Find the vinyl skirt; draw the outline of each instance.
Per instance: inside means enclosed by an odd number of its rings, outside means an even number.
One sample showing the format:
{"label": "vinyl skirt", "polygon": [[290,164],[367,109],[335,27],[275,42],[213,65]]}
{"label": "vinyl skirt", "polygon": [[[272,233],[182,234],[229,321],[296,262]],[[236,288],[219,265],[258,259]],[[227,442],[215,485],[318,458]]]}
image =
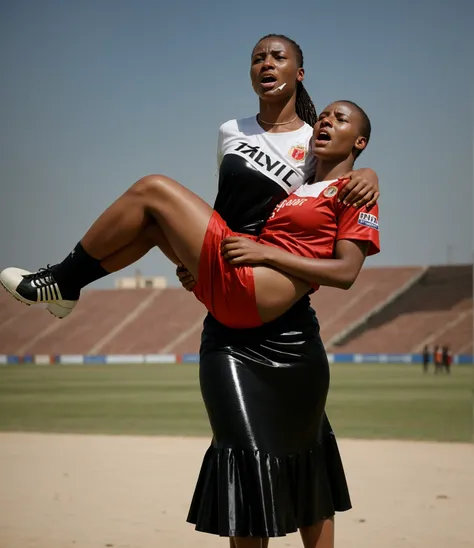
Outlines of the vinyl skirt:
{"label": "vinyl skirt", "polygon": [[275,341],[267,339],[245,345],[202,344],[200,361],[200,383],[213,434],[212,442],[204,457],[188,516],[188,522],[195,524],[197,530],[222,536],[247,536],[270,537],[283,536],[350,508],[351,504],[345,476],[336,440],[324,410],[330,378],[327,356],[319,335],[302,340],[300,334],[291,332]]}

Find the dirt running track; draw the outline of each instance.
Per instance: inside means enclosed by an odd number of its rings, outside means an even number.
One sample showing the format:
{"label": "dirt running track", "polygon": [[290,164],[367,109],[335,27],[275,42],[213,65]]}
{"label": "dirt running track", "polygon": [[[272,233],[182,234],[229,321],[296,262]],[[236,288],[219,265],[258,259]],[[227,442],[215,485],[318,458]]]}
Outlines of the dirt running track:
{"label": "dirt running track", "polygon": [[[201,459],[209,441],[201,439],[157,438],[24,434],[0,434],[0,548],[182,548],[227,547],[227,540],[196,532],[185,520]],[[398,547],[429,548],[474,548],[474,445],[399,442],[342,440],[340,444],[350,484],[355,509],[337,517],[337,548],[394,548]],[[276,548],[301,546],[298,534],[271,541],[270,546]]]}

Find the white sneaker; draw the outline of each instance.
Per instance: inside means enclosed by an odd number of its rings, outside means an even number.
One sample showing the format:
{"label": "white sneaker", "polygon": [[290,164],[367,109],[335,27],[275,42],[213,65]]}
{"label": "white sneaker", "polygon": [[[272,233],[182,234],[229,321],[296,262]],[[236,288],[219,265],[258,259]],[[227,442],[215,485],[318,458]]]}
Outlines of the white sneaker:
{"label": "white sneaker", "polygon": [[63,318],[69,315],[75,307],[79,299],[80,293],[72,292],[60,287],[54,278],[51,268],[48,264],[47,268],[42,268],[36,272],[32,273],[22,269],[11,267],[4,270],[0,273],[0,282],[5,289],[14,297],[18,300],[28,305],[47,303],[47,309],[50,313],[59,318]]}

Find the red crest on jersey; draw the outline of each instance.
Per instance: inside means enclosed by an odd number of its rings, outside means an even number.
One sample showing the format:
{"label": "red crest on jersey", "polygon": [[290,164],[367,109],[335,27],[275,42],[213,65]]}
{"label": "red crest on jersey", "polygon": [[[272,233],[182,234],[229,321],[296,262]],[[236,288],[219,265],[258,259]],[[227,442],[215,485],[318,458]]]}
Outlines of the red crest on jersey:
{"label": "red crest on jersey", "polygon": [[307,150],[306,149],[303,145],[295,145],[290,149],[289,153],[292,158],[297,161],[301,161],[305,158]]}

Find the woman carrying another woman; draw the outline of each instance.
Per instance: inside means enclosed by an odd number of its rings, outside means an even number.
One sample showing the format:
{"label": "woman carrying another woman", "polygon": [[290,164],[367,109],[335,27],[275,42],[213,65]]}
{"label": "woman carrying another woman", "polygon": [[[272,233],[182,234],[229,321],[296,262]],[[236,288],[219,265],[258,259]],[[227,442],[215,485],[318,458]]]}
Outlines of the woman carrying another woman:
{"label": "woman carrying another woman", "polygon": [[[324,110],[315,126],[313,152],[318,160],[315,179],[303,185],[277,205],[259,237],[243,237],[232,231],[217,212],[196,195],[172,179],[159,175],[146,177],[137,182],[99,217],[81,241],[85,253],[99,261],[128,245],[142,229],[148,215],[152,216],[163,235],[162,250],[177,263],[183,263],[197,281],[194,292],[218,321],[232,328],[258,328],[281,316],[310,289],[325,285],[347,289],[355,280],[367,255],[379,251],[377,207],[369,214],[341,204],[337,197],[342,185],[338,177],[351,167],[370,139],[370,122],[362,109],[349,101],[337,101]],[[329,378],[329,368],[322,343],[311,364],[268,365],[265,372],[259,371],[260,365],[239,373],[235,363],[226,368],[214,367],[203,393],[214,435],[213,445],[220,479],[214,486],[218,492],[213,502],[228,504],[234,511],[233,530],[228,531],[237,546],[261,546],[263,537],[285,534],[298,526],[303,531],[303,540],[308,547],[309,537],[317,535],[320,524],[334,512],[320,439]],[[25,277],[20,269],[10,268],[1,273],[0,279],[8,291],[22,300],[27,286],[68,290],[65,281],[87,265],[83,257],[64,260],[60,279],[47,269]],[[271,534],[256,534],[252,529],[272,528]]]}
{"label": "woman carrying another woman", "polygon": [[[306,546],[330,546],[334,511],[351,507],[336,445],[323,414],[328,381],[327,363],[316,320],[305,295],[311,287],[324,284],[346,287],[361,266],[365,247],[351,243],[350,258],[330,259],[314,267],[314,259],[297,256],[298,264],[281,262],[280,270],[288,269],[296,277],[282,275],[273,268],[232,267],[235,296],[243,282],[246,291],[254,281],[255,296],[245,291],[240,296],[250,304],[248,317],[235,318],[239,308],[226,308],[224,285],[218,298],[208,292],[200,267],[209,276],[231,267],[220,259],[216,268],[215,236],[233,235],[209,206],[175,182],[157,175],[141,179],[104,213],[64,262],[31,275],[17,269],[6,269],[0,278],[9,291],[28,303],[48,302],[56,313],[73,308],[82,287],[143,253],[150,240],[156,241],[172,260],[183,263],[198,280],[197,294],[214,313],[206,322],[201,353],[201,385],[215,435],[213,443],[206,456],[189,518],[201,530],[233,537],[238,546],[260,546],[262,538],[286,534],[299,528]],[[299,118],[285,118],[296,109],[297,98],[308,97],[302,85],[302,55],[297,45],[283,37],[268,37],[257,44],[252,57],[252,83],[261,95],[261,112],[253,127],[234,124],[221,134],[224,152],[220,174],[220,188],[215,208],[226,211],[229,227],[257,234],[276,203],[302,184],[314,165],[308,146],[311,129]],[[243,244],[263,246],[285,255],[266,257],[270,261],[294,261],[295,255],[284,251],[292,246],[280,239],[281,230],[267,231],[260,243],[228,240],[225,255],[235,260],[250,258],[241,252]],[[234,188],[234,197],[225,198],[231,184],[248,178],[249,188]],[[343,183],[337,182],[326,189],[335,204]],[[353,167],[347,161],[340,164],[337,178]],[[219,405],[229,405],[235,416],[219,412]],[[222,390],[234,394],[234,398],[223,397]],[[213,234],[214,244],[202,246]],[[281,208],[283,212],[295,209],[294,205]],[[308,449],[308,439],[317,444]],[[328,142],[327,151],[338,141]],[[304,196],[297,199],[306,204]]]}

